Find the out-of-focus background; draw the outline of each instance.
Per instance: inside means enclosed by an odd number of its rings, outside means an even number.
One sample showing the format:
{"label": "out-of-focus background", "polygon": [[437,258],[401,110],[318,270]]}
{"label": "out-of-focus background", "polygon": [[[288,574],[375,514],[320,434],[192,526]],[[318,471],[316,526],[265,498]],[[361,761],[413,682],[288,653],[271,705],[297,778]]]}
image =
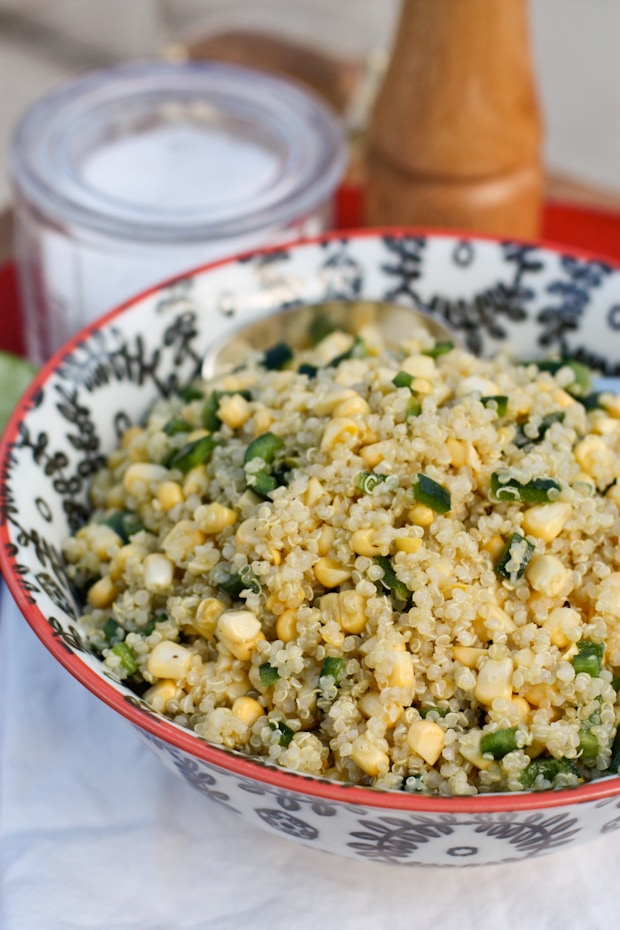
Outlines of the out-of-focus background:
{"label": "out-of-focus background", "polygon": [[[0,210],[11,201],[7,170],[7,144],[17,119],[33,100],[72,75],[127,59],[180,54],[183,47],[230,26],[277,28],[295,41],[308,40],[332,55],[351,61],[388,49],[400,0],[289,0],[114,0],[0,0]],[[545,124],[545,160],[554,175],[555,192],[615,206],[620,202],[620,57],[616,51],[620,29],[620,4],[615,0],[530,0],[532,48]]]}

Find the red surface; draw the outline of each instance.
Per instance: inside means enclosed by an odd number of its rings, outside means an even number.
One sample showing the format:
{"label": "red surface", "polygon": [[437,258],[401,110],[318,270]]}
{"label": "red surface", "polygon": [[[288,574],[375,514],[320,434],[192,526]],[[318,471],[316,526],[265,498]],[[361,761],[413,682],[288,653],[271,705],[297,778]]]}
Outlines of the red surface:
{"label": "red surface", "polygon": [[[543,220],[542,238],[548,242],[571,248],[587,251],[615,261],[620,261],[620,213],[565,203],[551,203],[545,205]],[[11,262],[0,267],[0,349],[19,354],[24,353],[24,344],[20,302],[15,267]],[[344,186],[338,194],[338,227],[345,229],[352,229],[360,225],[361,216],[359,188]]]}

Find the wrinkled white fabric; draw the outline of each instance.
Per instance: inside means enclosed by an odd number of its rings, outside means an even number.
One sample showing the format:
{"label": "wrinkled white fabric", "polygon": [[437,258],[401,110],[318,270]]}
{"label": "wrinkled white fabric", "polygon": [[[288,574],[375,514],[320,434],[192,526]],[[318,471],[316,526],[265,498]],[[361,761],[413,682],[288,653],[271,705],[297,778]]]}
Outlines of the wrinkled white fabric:
{"label": "wrinkled white fabric", "polygon": [[459,869],[411,868],[341,859],[305,848],[252,827],[198,793],[163,767],[130,727],[65,672],[38,642],[4,589],[0,616],[0,930],[246,930],[315,930],[319,927],[336,927],[340,930],[398,930],[417,926],[437,930],[501,930],[507,928],[599,930],[620,920],[620,888],[616,864],[620,851],[620,832],[582,846],[516,864]]}

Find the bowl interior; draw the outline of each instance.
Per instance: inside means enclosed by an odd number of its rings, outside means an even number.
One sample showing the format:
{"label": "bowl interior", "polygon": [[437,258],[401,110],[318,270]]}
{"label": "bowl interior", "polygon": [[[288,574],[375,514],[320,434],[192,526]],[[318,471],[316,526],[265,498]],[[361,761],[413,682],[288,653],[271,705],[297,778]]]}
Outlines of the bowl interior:
{"label": "bowl interior", "polygon": [[[366,233],[328,236],[312,242],[261,252],[198,270],[139,297],[79,334],[47,364],[22,400],[5,433],[2,448],[0,568],[24,615],[44,644],[66,668],[107,703],[153,735],[202,758],[255,777],[285,782],[292,777],[312,785],[312,793],[334,795],[329,786],[305,776],[292,776],[243,759],[236,753],[210,746],[191,733],[157,716],[123,685],[111,678],[85,644],[77,624],[80,608],[62,565],[61,540],[80,527],[86,516],[89,481],[126,426],[139,421],[155,398],[171,394],[198,372],[207,346],[243,323],[285,307],[328,300],[381,300],[422,307],[447,323],[471,351],[488,356],[503,348],[524,359],[553,354],[574,356],[610,376],[620,375],[620,270],[593,258],[569,255],[537,245],[413,232]],[[424,806],[448,810],[455,799],[425,799]],[[610,793],[594,784],[570,790],[575,794]],[[420,798],[404,800],[402,793],[393,805],[420,807]],[[503,798],[503,808],[525,806],[524,798]],[[466,801],[488,804],[483,797]],[[357,798],[370,794],[359,788]]]}

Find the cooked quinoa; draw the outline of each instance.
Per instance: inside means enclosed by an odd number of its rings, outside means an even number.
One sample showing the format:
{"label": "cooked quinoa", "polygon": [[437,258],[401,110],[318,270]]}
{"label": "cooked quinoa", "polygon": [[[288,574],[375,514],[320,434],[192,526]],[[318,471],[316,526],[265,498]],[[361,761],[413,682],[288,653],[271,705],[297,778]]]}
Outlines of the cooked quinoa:
{"label": "cooked quinoa", "polygon": [[128,682],[153,709],[209,741],[296,771],[386,789],[456,795],[569,786],[618,770],[616,734],[620,658],[620,397],[590,393],[583,368],[570,362],[518,363],[505,357],[484,361],[416,330],[397,348],[385,345],[371,324],[356,335],[314,328],[314,345],[294,353],[284,344],[252,356],[243,368],[208,382],[198,381],[151,408],[144,424],[129,427],[92,485],[92,518],[63,546],[71,577],[84,594],[83,631],[111,673]]}

